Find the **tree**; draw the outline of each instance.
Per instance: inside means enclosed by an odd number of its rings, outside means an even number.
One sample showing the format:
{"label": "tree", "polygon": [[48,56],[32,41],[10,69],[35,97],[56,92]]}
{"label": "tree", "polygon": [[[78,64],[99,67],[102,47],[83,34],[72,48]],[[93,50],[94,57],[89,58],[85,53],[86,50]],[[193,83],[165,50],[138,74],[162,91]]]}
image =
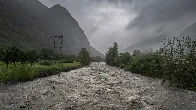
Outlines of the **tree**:
{"label": "tree", "polygon": [[130,53],[126,52],[127,53],[120,53],[119,57],[118,58],[120,63],[126,65],[128,65],[131,61],[132,57],[131,57]]}
{"label": "tree", "polygon": [[2,61],[7,64],[7,67],[9,63],[14,63],[15,65],[15,63],[20,61],[20,55],[21,51],[16,47],[13,46],[5,50],[2,58]]}
{"label": "tree", "polygon": [[106,54],[106,64],[113,66],[116,66],[118,63],[116,59],[118,56],[118,44],[115,42],[113,46],[114,47],[109,48],[109,50]]}
{"label": "tree", "polygon": [[27,57],[28,57],[25,52],[21,51],[19,55],[20,55],[19,58],[20,63],[23,64],[27,63]]}
{"label": "tree", "polygon": [[52,60],[54,55],[52,50],[51,49],[43,48],[39,50],[39,58],[42,60]]}
{"label": "tree", "polygon": [[28,63],[32,64],[31,65],[37,61],[38,57],[38,55],[36,51],[34,50],[29,50],[25,52],[26,57],[26,61],[28,61]]}
{"label": "tree", "polygon": [[64,55],[62,60],[64,64],[65,63],[73,63],[76,58],[76,56],[74,55]]}
{"label": "tree", "polygon": [[4,49],[2,48],[0,48],[0,61],[3,61]]}
{"label": "tree", "polygon": [[81,48],[81,51],[79,53],[80,63],[81,61],[82,65],[89,65],[91,62],[90,54],[89,53],[86,49],[87,48]]}
{"label": "tree", "polygon": [[139,50],[134,50],[133,55],[134,56],[141,55],[143,53]]}

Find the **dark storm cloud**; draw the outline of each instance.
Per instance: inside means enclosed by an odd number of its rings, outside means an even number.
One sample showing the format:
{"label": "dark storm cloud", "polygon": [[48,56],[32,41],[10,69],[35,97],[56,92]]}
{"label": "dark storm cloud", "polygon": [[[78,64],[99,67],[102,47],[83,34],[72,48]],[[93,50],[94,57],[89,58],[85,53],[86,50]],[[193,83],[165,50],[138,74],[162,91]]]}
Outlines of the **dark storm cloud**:
{"label": "dark storm cloud", "polygon": [[185,20],[193,15],[195,15],[196,9],[196,0],[153,0],[149,6],[145,8],[142,9],[138,17],[133,21],[131,21],[130,26],[129,24],[128,28],[140,27],[138,28],[146,28],[154,24],[162,24],[169,23],[174,21]]}
{"label": "dark storm cloud", "polygon": [[195,22],[196,22],[196,0],[39,0],[50,8],[57,3],[67,8],[74,18],[77,20],[87,36],[92,46],[104,53],[106,52],[108,47],[112,46],[113,42],[117,42],[121,50],[122,50],[129,46],[134,45],[138,43],[144,43],[149,44],[148,42],[154,41],[162,36],[176,36],[188,26]]}
{"label": "dark storm cloud", "polygon": [[87,36],[92,46],[94,47],[103,53],[105,53],[106,52],[108,47],[112,45],[114,42],[118,42],[120,46],[120,48],[122,47],[126,47],[125,44],[126,38],[122,38],[127,35],[126,30],[126,28],[131,19],[135,16],[129,9],[130,9],[130,5],[133,0],[39,0],[43,3],[49,7],[51,7],[57,3],[67,8],[74,18],[77,20]]}

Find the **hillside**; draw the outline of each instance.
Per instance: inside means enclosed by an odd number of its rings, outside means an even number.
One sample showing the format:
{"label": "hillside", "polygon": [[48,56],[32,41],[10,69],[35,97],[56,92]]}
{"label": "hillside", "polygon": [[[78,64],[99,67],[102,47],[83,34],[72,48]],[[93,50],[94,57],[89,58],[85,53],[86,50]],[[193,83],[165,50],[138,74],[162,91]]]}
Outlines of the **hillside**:
{"label": "hillside", "polygon": [[196,21],[195,23],[186,28],[185,30],[181,32],[179,36],[180,38],[184,37],[188,37],[188,36],[193,39],[196,39]]}
{"label": "hillside", "polygon": [[160,40],[164,40],[163,39],[167,37],[163,35],[162,35],[154,38],[153,38],[145,40],[144,40],[134,45],[130,46],[125,49],[125,52],[130,52],[131,53],[135,50],[139,50],[143,51],[145,49],[146,50],[147,48],[147,50],[151,49],[155,50],[159,49],[162,44],[161,44]]}
{"label": "hillside", "polygon": [[93,56],[103,56],[102,54],[95,49],[91,47],[89,42],[84,32],[80,27],[78,23],[71,15],[66,8],[63,7],[59,5],[56,5],[51,8],[47,7],[37,0],[0,0],[0,36],[0,47],[6,47],[14,45],[20,48],[31,48],[35,49],[44,48],[53,48],[53,40],[49,37],[54,36],[58,36],[63,34],[64,36],[63,47],[63,53],[70,54],[76,54],[79,50],[80,52],[81,47],[86,48],[88,49]]}

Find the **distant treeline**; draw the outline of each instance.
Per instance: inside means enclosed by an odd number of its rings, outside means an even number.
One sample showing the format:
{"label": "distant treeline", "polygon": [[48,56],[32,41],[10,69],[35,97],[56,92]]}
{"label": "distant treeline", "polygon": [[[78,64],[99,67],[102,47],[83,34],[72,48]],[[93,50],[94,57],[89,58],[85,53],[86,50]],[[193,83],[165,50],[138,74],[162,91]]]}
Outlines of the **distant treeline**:
{"label": "distant treeline", "polygon": [[90,55],[88,51],[84,48],[82,48],[78,55],[66,55],[56,52],[51,49],[43,48],[37,51],[35,50],[22,50],[14,46],[13,46],[6,49],[0,49],[0,61],[4,62],[7,66],[11,63],[15,63],[20,62],[22,64],[26,64],[30,63],[31,65],[36,62],[41,61],[48,61],[61,60],[61,62],[66,63],[73,63],[74,61],[79,62],[80,62],[84,65],[89,65],[91,61],[92,62],[98,62],[103,61],[103,58],[99,57],[100,56],[94,57],[90,57]]}
{"label": "distant treeline", "polygon": [[178,87],[192,90],[196,90],[196,41],[192,40],[188,37],[186,38],[184,37],[183,39],[179,39],[175,38],[171,39],[166,39],[163,41],[161,41],[163,44],[162,48],[154,52],[152,50],[148,51],[142,52],[139,50],[135,50],[132,54],[128,53],[119,53],[118,51],[118,47],[117,43],[114,43],[114,46],[110,48],[106,55],[106,62],[107,64],[112,66],[116,66],[131,72],[148,76],[162,78],[163,82],[167,81],[171,82],[169,83]]}
{"label": "distant treeline", "polygon": [[92,61],[99,62],[103,59],[100,57],[90,57],[90,55],[88,51],[84,48],[82,48],[78,55],[64,55],[60,53],[54,51],[50,49],[44,48],[37,51],[35,50],[22,50],[16,47],[13,46],[6,49],[0,49],[0,83],[5,82],[3,83],[12,82],[27,81],[35,79],[40,77],[44,77],[52,75],[58,74],[61,72],[65,72],[85,66],[89,65]]}

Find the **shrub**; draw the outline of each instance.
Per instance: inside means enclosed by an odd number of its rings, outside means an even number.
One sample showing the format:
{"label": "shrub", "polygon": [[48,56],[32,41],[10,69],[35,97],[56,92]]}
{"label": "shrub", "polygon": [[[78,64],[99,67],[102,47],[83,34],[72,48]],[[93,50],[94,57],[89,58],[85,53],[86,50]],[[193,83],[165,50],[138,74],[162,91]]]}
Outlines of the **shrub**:
{"label": "shrub", "polygon": [[82,48],[79,54],[80,62],[84,65],[89,65],[91,62],[91,58],[89,52],[84,48]]}
{"label": "shrub", "polygon": [[45,66],[37,64],[33,65],[34,66],[28,65],[21,65],[20,63],[16,63],[16,65],[10,64],[10,65],[7,69],[6,65],[0,63],[0,83],[3,82],[15,82],[28,81],[32,80],[36,78],[49,76],[52,75],[59,74],[61,72],[67,72],[71,70],[80,68],[81,66],[81,64],[79,63],[73,63],[69,64],[57,63],[51,66]]}
{"label": "shrub", "polygon": [[3,52],[2,60],[7,66],[7,68],[9,63],[14,63],[14,64],[19,61],[20,61],[20,57],[21,51],[16,47],[13,46],[7,49]]}
{"label": "shrub", "polygon": [[121,63],[120,66],[121,69],[123,69],[127,66],[125,64]]}
{"label": "shrub", "polygon": [[76,56],[74,55],[64,55],[62,61],[62,63],[73,63],[76,58]]}
{"label": "shrub", "polygon": [[1,67],[0,76],[0,82],[12,82],[23,81],[27,81],[32,80],[37,76],[36,72],[37,73],[35,69],[28,65],[24,65],[16,64],[17,65],[12,65],[8,67],[10,68],[5,67]]}
{"label": "shrub", "polygon": [[45,60],[39,62],[40,65],[49,66],[53,65],[55,63],[53,61]]}
{"label": "shrub", "polygon": [[187,38],[179,39],[175,38],[171,39],[166,39],[163,41],[163,45],[160,49],[160,50],[156,52],[150,51],[142,52],[138,50],[134,51],[133,55],[129,55],[128,53],[122,53],[117,55],[113,55],[113,48],[109,48],[109,50],[107,54],[106,55],[106,63],[109,65],[116,66],[120,66],[120,67],[125,69],[125,70],[144,75],[149,76],[161,78],[164,80],[162,81],[168,80],[171,84],[181,88],[191,89],[192,90],[196,90],[196,41],[191,40],[188,36]]}
{"label": "shrub", "polygon": [[38,60],[38,53],[34,50],[29,50],[25,52],[25,55],[27,56],[26,59],[27,57],[26,61],[32,65],[34,63]]}
{"label": "shrub", "polygon": [[106,64],[113,66],[119,66],[120,61],[119,63],[117,56],[118,58],[118,44],[115,42],[113,46],[114,47],[109,48],[109,50],[106,54],[106,61],[105,59]]}

